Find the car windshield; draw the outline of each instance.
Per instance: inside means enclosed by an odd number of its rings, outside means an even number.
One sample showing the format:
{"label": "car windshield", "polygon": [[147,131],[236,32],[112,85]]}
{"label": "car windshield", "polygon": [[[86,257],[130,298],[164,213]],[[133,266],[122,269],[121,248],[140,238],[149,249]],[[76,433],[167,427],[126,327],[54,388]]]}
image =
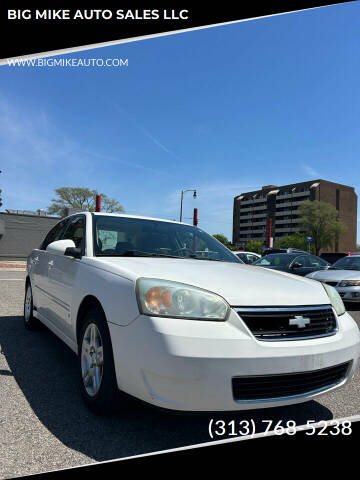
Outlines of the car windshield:
{"label": "car windshield", "polygon": [[200,229],[189,225],[156,220],[109,216],[94,215],[94,250],[96,256],[140,256],[186,258],[227,262],[242,263],[235,255],[214,238]]}
{"label": "car windshield", "polygon": [[333,264],[330,268],[331,269],[352,270],[360,271],[360,255],[359,257],[355,256],[348,256],[339,260]]}
{"label": "car windshield", "polygon": [[264,266],[286,266],[295,258],[294,255],[290,255],[282,253],[280,254],[271,254],[267,255],[256,261],[253,265]]}

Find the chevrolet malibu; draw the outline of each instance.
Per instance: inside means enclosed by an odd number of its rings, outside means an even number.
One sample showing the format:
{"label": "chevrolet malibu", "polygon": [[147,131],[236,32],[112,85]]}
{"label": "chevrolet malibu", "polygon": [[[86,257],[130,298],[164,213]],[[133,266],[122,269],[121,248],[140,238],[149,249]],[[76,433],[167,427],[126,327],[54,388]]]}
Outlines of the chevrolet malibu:
{"label": "chevrolet malibu", "polygon": [[360,341],[358,326],[344,308],[343,302],[333,287],[305,278],[243,264],[217,240],[197,227],[171,221],[133,216],[85,212],[64,218],[50,231],[39,248],[34,250],[28,258],[24,310],[25,329],[35,330],[42,322],[70,347],[78,356],[79,383],[85,403],[95,414],[104,414],[125,405],[131,396],[154,405],[168,409],[188,411],[228,411],[286,405],[306,401],[345,385],[353,375],[358,361]]}

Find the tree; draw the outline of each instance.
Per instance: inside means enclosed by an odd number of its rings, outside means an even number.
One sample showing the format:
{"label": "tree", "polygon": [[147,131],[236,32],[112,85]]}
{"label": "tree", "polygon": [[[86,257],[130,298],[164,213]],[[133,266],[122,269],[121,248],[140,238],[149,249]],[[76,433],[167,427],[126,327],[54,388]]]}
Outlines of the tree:
{"label": "tree", "polygon": [[306,201],[301,203],[298,209],[298,216],[299,227],[306,235],[311,236],[316,255],[319,255],[320,249],[333,246],[335,242],[339,239],[340,235],[345,232],[346,227],[343,223],[339,221],[339,214],[335,207],[326,202],[318,201]]}
{"label": "tree", "polygon": [[246,251],[256,253],[261,254],[264,248],[263,242],[259,241],[251,240],[246,244],[245,249]]}
{"label": "tree", "polygon": [[228,248],[230,248],[231,244],[231,243],[225,235],[221,234],[214,234],[213,237],[215,238]]}
{"label": "tree", "polygon": [[282,237],[274,242],[274,247],[277,248],[283,248],[285,249],[290,248],[294,248],[303,250],[307,250],[308,248],[308,244],[305,235],[299,232],[296,232],[295,234]]}
{"label": "tree", "polygon": [[108,198],[105,194],[101,194],[102,201],[101,206],[101,210],[108,213],[117,213],[124,212],[124,209],[116,199]]}
{"label": "tree", "polygon": [[[75,187],[64,187],[55,189],[56,198],[52,199],[52,203],[48,208],[48,214],[56,214],[61,216],[65,216],[67,207],[77,208],[88,211],[95,211],[96,195],[99,194],[97,190],[91,190],[87,188]],[[104,194],[100,194],[102,198],[102,210],[106,212],[123,212],[124,209],[117,200],[109,198]]]}

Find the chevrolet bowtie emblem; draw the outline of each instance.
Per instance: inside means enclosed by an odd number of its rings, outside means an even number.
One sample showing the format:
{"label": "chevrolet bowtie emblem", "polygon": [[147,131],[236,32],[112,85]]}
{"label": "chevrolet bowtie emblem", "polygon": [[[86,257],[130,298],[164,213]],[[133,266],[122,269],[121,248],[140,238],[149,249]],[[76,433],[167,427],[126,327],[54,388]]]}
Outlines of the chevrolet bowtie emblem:
{"label": "chevrolet bowtie emblem", "polygon": [[306,325],[311,323],[309,318],[305,318],[301,316],[295,316],[295,318],[289,320],[289,325],[295,325],[299,328],[305,328]]}

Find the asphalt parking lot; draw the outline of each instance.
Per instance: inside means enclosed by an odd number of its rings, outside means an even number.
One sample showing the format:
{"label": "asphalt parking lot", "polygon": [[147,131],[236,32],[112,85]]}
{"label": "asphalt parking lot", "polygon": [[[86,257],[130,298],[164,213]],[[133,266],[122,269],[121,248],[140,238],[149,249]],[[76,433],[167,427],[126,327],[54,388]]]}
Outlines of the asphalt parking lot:
{"label": "asphalt parking lot", "polygon": [[[262,427],[262,419],[293,420],[300,426],[310,420],[320,421],[360,414],[360,374],[358,370],[351,384],[340,390],[322,397],[318,400],[294,406],[267,410],[248,411],[242,414],[218,414],[208,415],[170,414],[137,404],[130,410],[108,418],[96,417],[84,407],[78,391],[75,354],[45,327],[37,332],[24,331],[22,315],[25,271],[0,271],[0,424],[1,428],[0,443],[0,478],[7,478],[101,461],[210,441],[208,430],[209,418],[231,420],[255,419],[258,432]],[[351,313],[360,326],[360,307],[350,307]]]}

